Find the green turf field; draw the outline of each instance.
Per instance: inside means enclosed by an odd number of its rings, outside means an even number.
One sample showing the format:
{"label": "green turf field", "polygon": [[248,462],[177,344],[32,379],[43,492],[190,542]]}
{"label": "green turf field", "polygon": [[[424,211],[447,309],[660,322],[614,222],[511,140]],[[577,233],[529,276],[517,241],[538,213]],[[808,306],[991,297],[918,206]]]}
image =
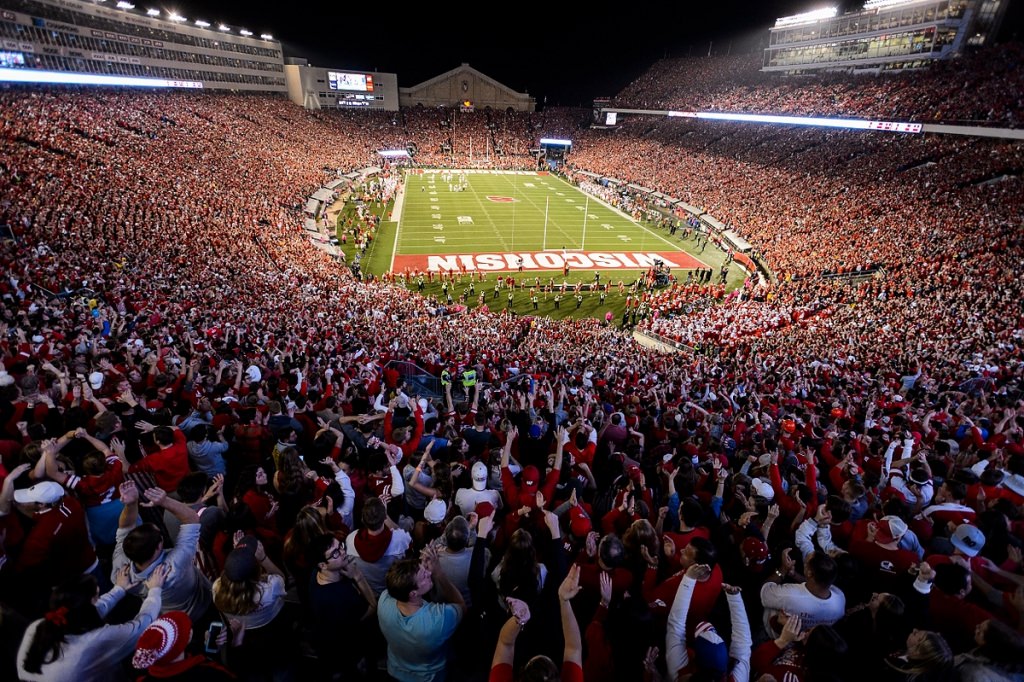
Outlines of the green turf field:
{"label": "green turf field", "polygon": [[[486,293],[486,304],[493,309],[507,307],[507,290],[493,298],[494,278],[512,276],[522,285],[581,282],[590,285],[599,271],[601,283],[624,281],[627,287],[644,273],[653,257],[660,256],[673,265],[672,273],[684,280],[686,269],[712,267],[716,278],[725,254],[711,244],[701,251],[694,239],[682,239],[682,231],[673,236],[663,227],[640,223],[553,175],[528,172],[450,171],[415,169],[407,172],[405,186],[395,205],[377,207],[385,216],[362,262],[363,272],[374,273],[454,270],[464,266],[468,272],[485,272],[484,282],[475,282],[475,294],[467,297],[467,305],[475,307],[479,293]],[[621,294],[615,286],[603,305],[596,294],[588,292],[578,310],[570,292],[555,309],[553,297],[541,294],[538,309],[534,310],[527,291],[517,288],[512,309],[519,314],[542,314],[558,318],[587,316],[602,317],[610,310],[618,321],[628,293]],[[733,264],[726,283],[730,289],[742,283],[743,271]],[[423,292],[444,299],[440,283],[436,278]],[[468,289],[469,278],[451,287],[456,298]],[[565,260],[570,260],[569,276],[563,274]],[[518,273],[518,258],[524,258],[523,273]],[[465,179],[465,189],[457,192],[456,188]],[[413,279],[409,288],[417,288]]]}
{"label": "green turf field", "polygon": [[[656,253],[682,253],[678,243],[669,239],[667,234],[644,227],[622,213],[585,194],[556,176],[526,172],[514,173],[455,171],[445,176],[441,170],[408,173],[403,199],[396,208],[399,225],[389,244],[377,244],[377,249],[391,245],[394,260],[388,269],[442,269],[450,262],[487,271],[517,270],[518,254],[526,253],[524,271],[553,274],[562,270],[562,258],[572,252],[607,254]],[[635,270],[646,265],[631,256],[590,258],[570,255],[570,270]],[[489,259],[429,260],[422,256],[489,254]],[[679,267],[699,267],[701,263],[680,255]],[[498,259],[494,254],[509,254]]]}

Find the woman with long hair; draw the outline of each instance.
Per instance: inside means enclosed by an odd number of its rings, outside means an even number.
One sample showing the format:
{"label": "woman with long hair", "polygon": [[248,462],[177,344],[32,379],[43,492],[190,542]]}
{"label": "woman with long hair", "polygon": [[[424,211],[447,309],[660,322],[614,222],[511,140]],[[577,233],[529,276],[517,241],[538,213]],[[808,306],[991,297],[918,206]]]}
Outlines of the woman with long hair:
{"label": "woman with long hair", "polygon": [[872,594],[870,600],[849,610],[843,618],[835,624],[835,628],[849,644],[850,654],[848,662],[850,671],[855,671],[856,677],[866,679],[878,673],[882,660],[879,656],[887,656],[901,649],[905,641],[908,628],[905,617],[905,605],[902,599],[895,594],[883,592]]}
{"label": "woman with long hair", "polygon": [[[118,519],[123,508],[118,495],[118,487],[124,480],[129,464],[125,458],[123,444],[115,440],[116,449],[93,437],[83,428],[79,428],[43,445],[41,451],[46,476],[76,493],[86,513],[89,522],[90,536],[96,545],[111,546],[115,544]],[[76,440],[80,443],[87,443],[93,449],[80,457],[81,476],[58,454],[66,445]]]}
{"label": "woman with long hair", "polygon": [[286,589],[283,573],[268,557],[261,542],[253,535],[237,538],[235,549],[229,554],[221,575],[213,585],[213,601],[225,622],[236,621],[245,629],[243,645],[232,653],[232,669],[237,670],[244,679],[260,679],[272,673],[276,666],[286,665],[291,657],[291,646],[294,642],[286,617],[281,617]]}
{"label": "woman with long hair", "polygon": [[[279,510],[280,506],[275,489],[270,483],[268,472],[265,467],[259,465],[247,467],[240,472],[235,489],[235,503],[244,503],[251,512],[256,522],[260,539],[270,545],[279,544]],[[276,542],[270,539],[277,537]]]}
{"label": "woman with long hair", "polygon": [[953,664],[953,655],[948,643],[940,633],[914,629],[906,639],[906,648],[904,652],[886,659],[885,663],[890,674],[888,679],[903,680],[910,682],[944,682],[958,679]]}
{"label": "woman with long hair", "polygon": [[649,558],[659,556],[660,540],[654,526],[646,519],[638,519],[631,524],[623,536],[622,540],[627,552],[627,565],[633,573],[642,582]]}
{"label": "woman with long hair", "polygon": [[330,533],[325,520],[326,509],[322,507],[307,506],[302,508],[296,518],[295,524],[285,537],[283,555],[284,566],[295,582],[301,602],[305,603],[308,592],[309,580],[313,570],[310,566],[307,557],[307,551],[312,541],[321,536]]}
{"label": "woman with long hair", "polygon": [[987,682],[991,680],[1024,680],[1024,636],[999,620],[991,619],[980,623],[975,630],[975,641],[978,646],[969,652],[956,656],[955,665],[961,682]]}
{"label": "woman with long hair", "polygon": [[848,644],[832,626],[818,625],[807,631],[802,630],[802,619],[797,615],[788,615],[783,612],[778,619],[783,628],[778,638],[763,643],[754,650],[751,659],[752,680],[769,674],[777,680],[790,679],[806,682],[812,682],[836,679],[836,672],[844,669],[848,652]]}
{"label": "woman with long hair", "polygon": [[492,578],[497,586],[499,603],[504,609],[507,598],[511,597],[532,604],[543,589],[546,579],[548,570],[546,566],[538,561],[532,535],[526,529],[519,529],[512,534],[504,555],[492,573]]}
{"label": "woman with long hair", "polygon": [[317,477],[316,472],[312,470],[305,464],[296,448],[290,446],[280,450],[278,469],[273,480],[273,485],[280,500],[280,507],[277,517],[278,528],[283,530],[292,526],[298,513],[301,508],[312,501],[314,487],[313,483]]}
{"label": "woman with long hair", "polygon": [[128,566],[118,573],[114,588],[101,596],[95,578],[86,575],[66,582],[53,590],[50,602],[51,610],[42,618],[29,625],[18,652],[17,660],[19,679],[29,682],[84,682],[109,679],[118,671],[121,661],[132,653],[139,636],[159,614],[162,604],[162,589],[168,568],[161,563],[146,580],[148,594],[135,618],[121,625],[108,625],[102,620],[124,596],[130,586]]}
{"label": "woman with long hair", "polygon": [[429,441],[416,467],[411,459],[406,464],[404,471],[404,490],[407,513],[417,520],[421,520],[427,504],[433,499],[442,499],[447,507],[451,505],[454,490],[450,465],[432,456],[432,451],[435,441]]}
{"label": "woman with long hair", "polygon": [[279,505],[275,497],[273,488],[269,484],[269,480],[266,469],[262,466],[255,465],[247,467],[240,472],[235,488],[234,503],[242,502],[250,509],[260,527],[275,532],[277,528],[276,518]]}

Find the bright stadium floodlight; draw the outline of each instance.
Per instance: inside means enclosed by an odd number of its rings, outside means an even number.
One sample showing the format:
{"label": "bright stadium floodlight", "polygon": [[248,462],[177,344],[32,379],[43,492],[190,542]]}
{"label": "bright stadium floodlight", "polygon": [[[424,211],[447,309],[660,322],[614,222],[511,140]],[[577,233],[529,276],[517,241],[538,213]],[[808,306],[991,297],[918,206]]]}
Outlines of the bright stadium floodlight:
{"label": "bright stadium floodlight", "polygon": [[543,145],[562,146],[572,146],[572,141],[570,140],[550,138],[541,138],[539,143]]}
{"label": "bright stadium floodlight", "polygon": [[218,29],[223,32],[230,32],[231,28],[223,24],[219,24]]}
{"label": "bright stadium floodlight", "polygon": [[409,154],[407,150],[381,150],[377,152],[381,156],[385,158],[400,158],[409,157]]}
{"label": "bright stadium floodlight", "polygon": [[209,22],[202,20],[195,20],[194,24],[199,27],[206,28],[210,27],[211,24]]}
{"label": "bright stadium floodlight", "polygon": [[260,35],[261,38],[265,40],[273,40],[273,36],[269,33],[264,33]]}
{"label": "bright stadium floodlight", "polygon": [[148,16],[155,17],[156,17],[160,16],[161,12],[159,9],[152,8],[148,8],[146,12]]}
{"label": "bright stadium floodlight", "polygon": [[174,12],[169,12],[169,17],[168,17],[171,21],[180,23],[187,22],[187,18]]}
{"label": "bright stadium floodlight", "polygon": [[252,32],[247,30],[243,28],[239,30],[240,35],[245,36],[252,36],[253,34]]}
{"label": "bright stadium floodlight", "polygon": [[128,10],[134,9],[135,5],[131,3],[124,0],[119,0],[116,5],[117,8]]}
{"label": "bright stadium floodlight", "polygon": [[20,69],[0,68],[0,82],[59,84],[119,86],[171,88],[175,87],[200,89],[203,87],[202,82],[139,77],[129,77],[81,73],[43,71],[31,69]]}
{"label": "bright stadium floodlight", "polygon": [[838,7],[829,7],[810,11],[787,17],[777,19],[775,23],[775,28],[791,26],[808,23],[813,23],[824,19],[828,19],[834,17],[838,14]]}
{"label": "bright stadium floodlight", "polygon": [[867,0],[862,9],[868,10],[885,8],[918,2],[920,0]]}

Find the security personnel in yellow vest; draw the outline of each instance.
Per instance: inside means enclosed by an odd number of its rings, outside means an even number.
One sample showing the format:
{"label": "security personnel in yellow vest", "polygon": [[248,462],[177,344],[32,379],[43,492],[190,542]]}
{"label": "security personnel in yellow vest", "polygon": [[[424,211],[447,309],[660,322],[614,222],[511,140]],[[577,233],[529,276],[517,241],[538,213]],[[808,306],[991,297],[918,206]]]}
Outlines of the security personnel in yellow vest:
{"label": "security personnel in yellow vest", "polygon": [[441,374],[441,383],[443,386],[447,386],[451,385],[451,373],[448,369],[444,369]]}
{"label": "security personnel in yellow vest", "polygon": [[475,369],[470,368],[463,371],[462,376],[462,383],[464,388],[470,388],[476,385],[477,379],[477,374]]}

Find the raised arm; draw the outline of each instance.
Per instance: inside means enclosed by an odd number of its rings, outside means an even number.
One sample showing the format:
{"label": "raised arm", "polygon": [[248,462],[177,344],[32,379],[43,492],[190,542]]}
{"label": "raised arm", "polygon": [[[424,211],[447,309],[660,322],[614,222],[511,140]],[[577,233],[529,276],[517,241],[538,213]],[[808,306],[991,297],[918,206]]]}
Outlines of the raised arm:
{"label": "raised arm", "polygon": [[138,508],[139,494],[135,483],[129,480],[122,483],[119,487],[119,494],[123,507],[119,519],[118,528],[128,530],[135,528],[138,523]]}
{"label": "raised arm", "polygon": [[149,507],[162,507],[168,511],[178,519],[182,525],[191,524],[197,524],[201,521],[198,512],[182,502],[173,498],[168,496],[166,492],[159,488],[149,488],[143,493],[147,501],[143,505]]}
{"label": "raised arm", "polygon": [[439,562],[438,550],[436,546],[430,545],[421,553],[424,562],[430,569],[434,587],[439,601],[453,606],[457,609],[460,621],[465,614],[466,606],[463,596],[458,588],[454,585],[441,568]]}
{"label": "raised arm", "polygon": [[510,616],[499,633],[498,640],[492,660],[491,669],[503,665],[512,666],[514,660],[516,640],[523,627],[530,620],[530,613],[528,605],[523,601],[512,598],[506,598],[510,612]]}
{"label": "raised arm", "polygon": [[17,479],[32,467],[28,464],[21,464],[10,471],[8,475],[4,480],[2,487],[0,487],[0,516],[8,515],[12,510],[14,495],[14,485]]}
{"label": "raised arm", "polygon": [[451,393],[451,384],[450,382],[445,385],[446,410],[449,414],[455,411],[454,404]]}
{"label": "raised arm", "polygon": [[723,584],[722,588],[725,593],[730,613],[732,628],[731,642],[729,648],[729,655],[732,662],[731,679],[735,682],[748,682],[750,674],[750,660],[752,648],[752,637],[747,614],[739,587]]}
{"label": "raised arm", "polygon": [[680,583],[668,617],[666,629],[665,651],[666,663],[670,680],[678,677],[678,672],[686,667],[689,663],[686,641],[686,624],[688,613],[694,590],[699,579],[710,575],[710,568],[705,565],[695,564],[689,568]]}
{"label": "raised arm", "polygon": [[570,568],[566,577],[558,589],[558,595],[559,601],[564,643],[563,662],[573,663],[582,668],[582,641],[579,627],[570,602],[580,591],[579,581],[580,569],[579,564],[573,564]]}
{"label": "raised arm", "polygon": [[501,467],[503,470],[507,468],[510,460],[512,443],[518,435],[518,430],[514,426],[508,433],[506,439],[501,455]]}

